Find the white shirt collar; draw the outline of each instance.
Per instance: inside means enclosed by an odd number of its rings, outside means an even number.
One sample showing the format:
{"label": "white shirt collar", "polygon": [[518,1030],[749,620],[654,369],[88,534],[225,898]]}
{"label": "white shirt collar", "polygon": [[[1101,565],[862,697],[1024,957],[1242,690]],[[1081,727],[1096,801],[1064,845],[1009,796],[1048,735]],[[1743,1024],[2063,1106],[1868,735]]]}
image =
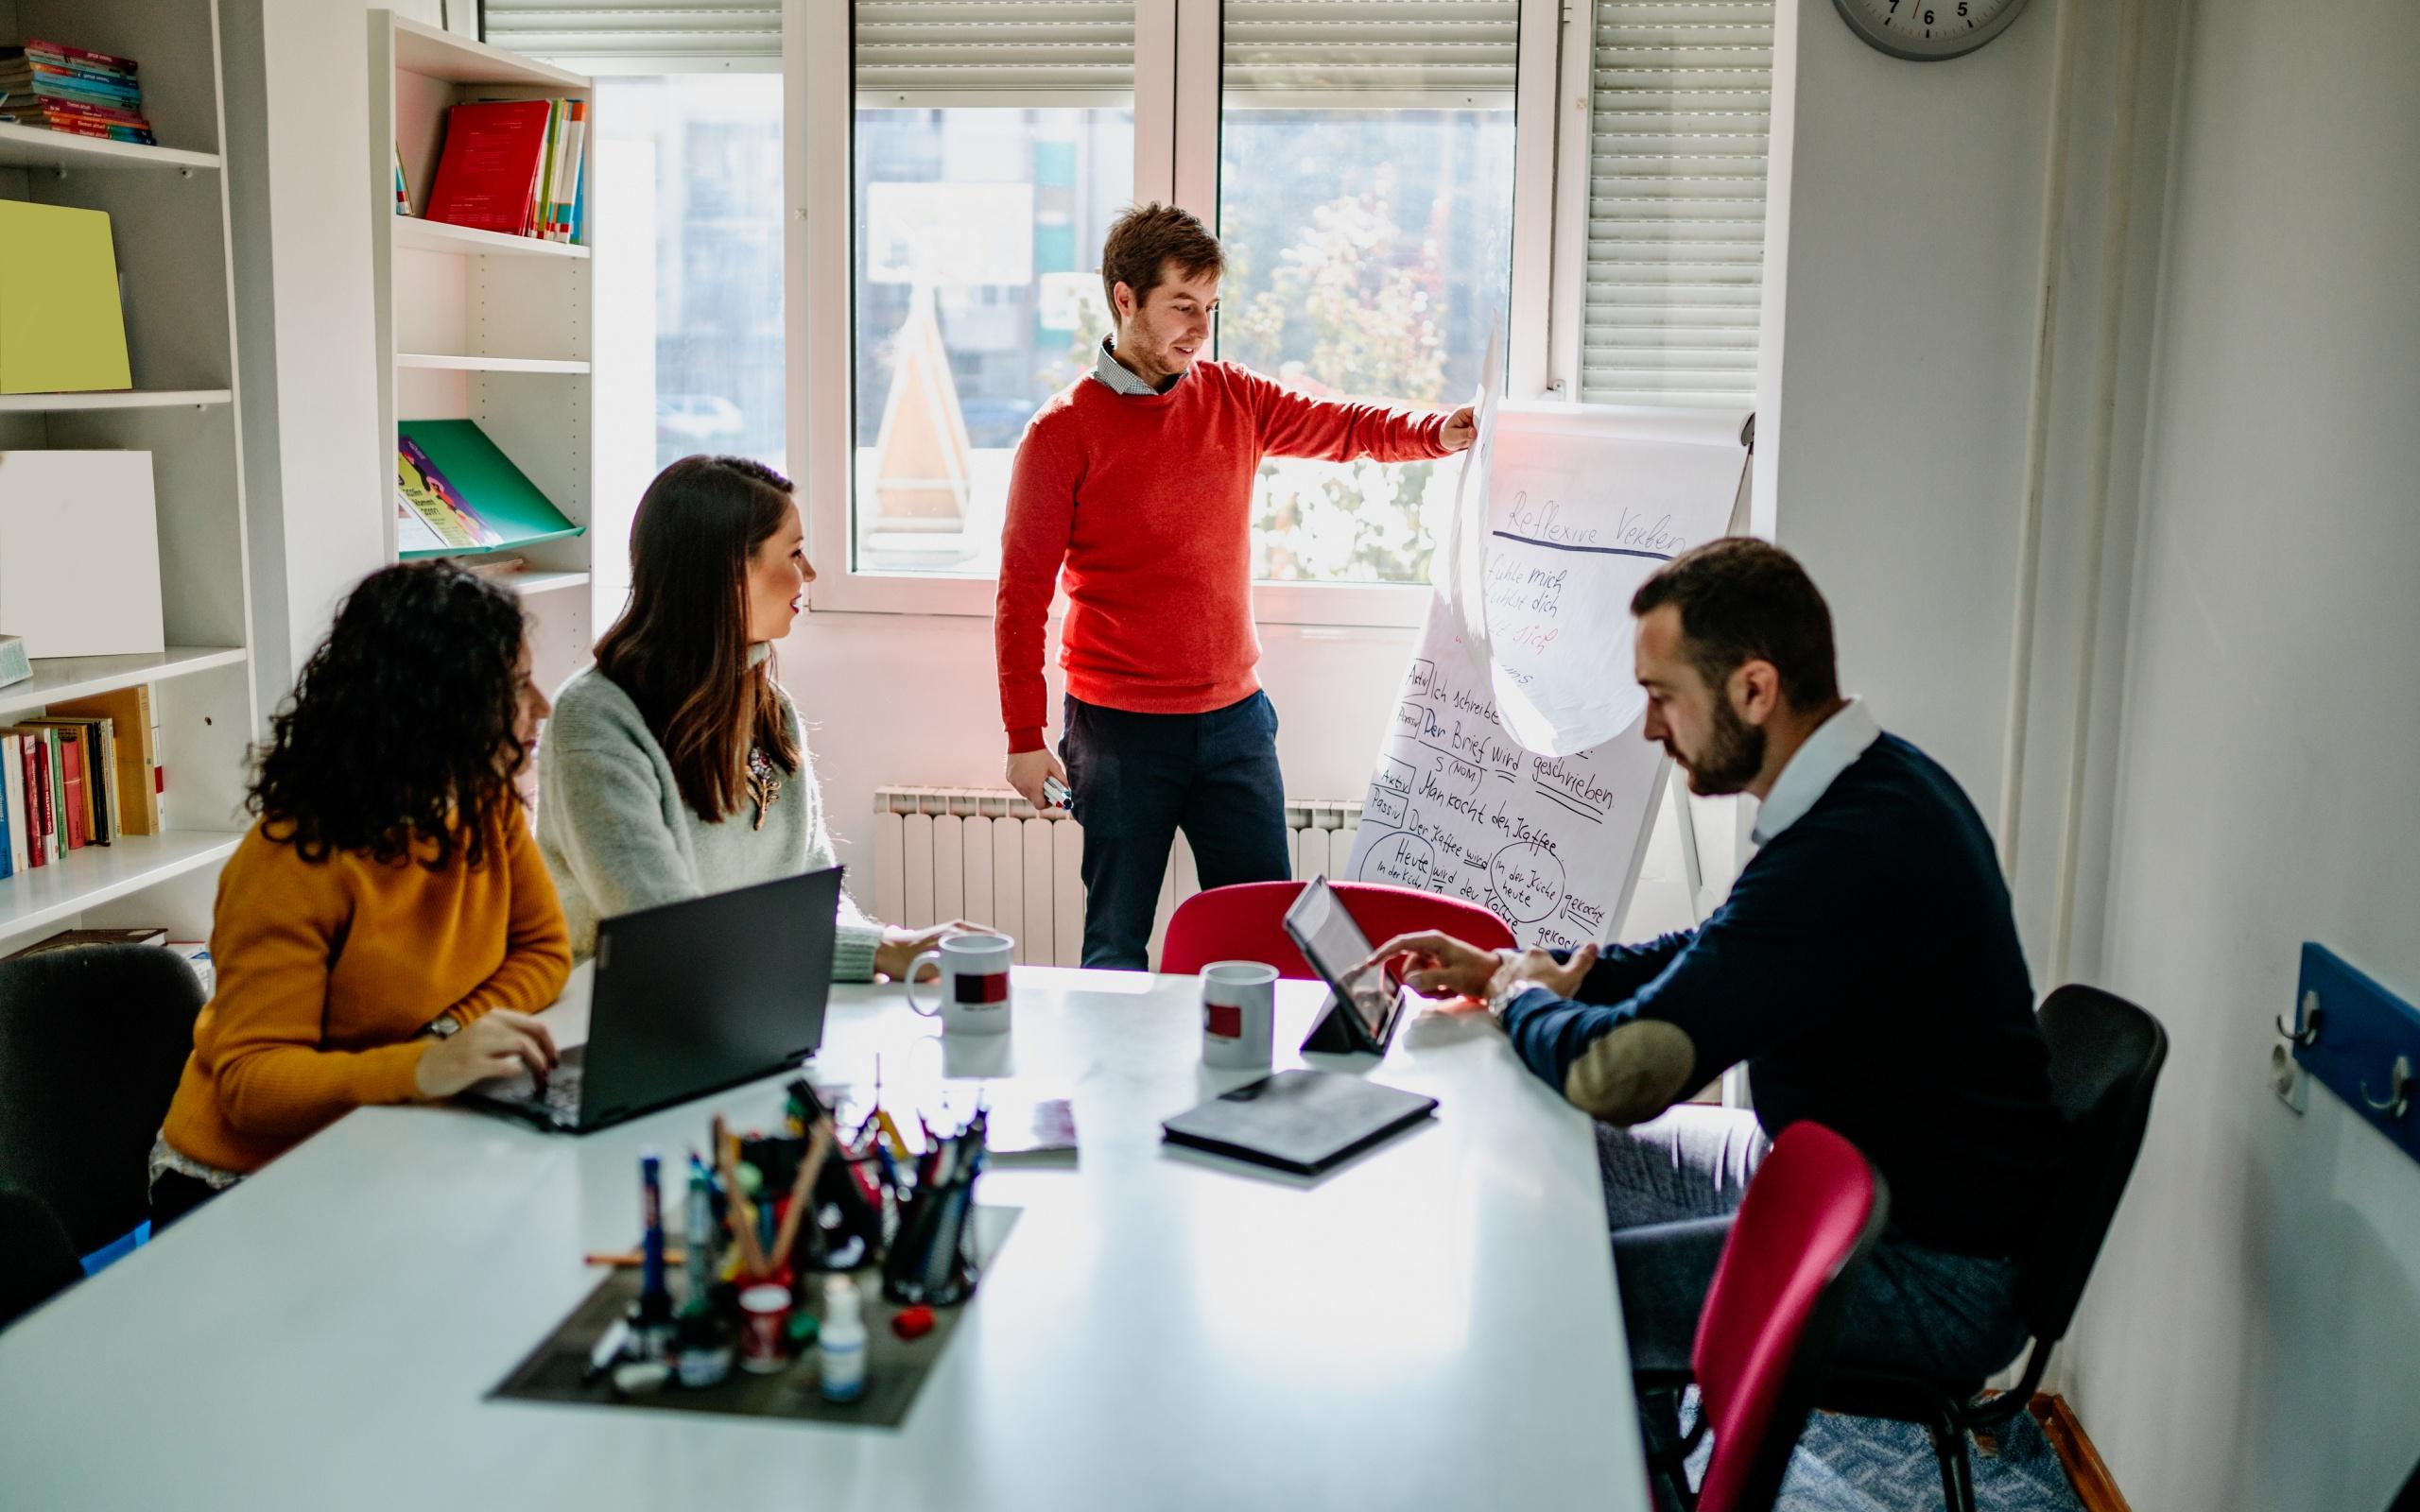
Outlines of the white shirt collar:
{"label": "white shirt collar", "polygon": [[1860,698],[1852,697],[1814,730],[1789,758],[1760,807],[1750,837],[1758,846],[1766,844],[1809,812],[1841,774],[1855,763],[1882,732]]}

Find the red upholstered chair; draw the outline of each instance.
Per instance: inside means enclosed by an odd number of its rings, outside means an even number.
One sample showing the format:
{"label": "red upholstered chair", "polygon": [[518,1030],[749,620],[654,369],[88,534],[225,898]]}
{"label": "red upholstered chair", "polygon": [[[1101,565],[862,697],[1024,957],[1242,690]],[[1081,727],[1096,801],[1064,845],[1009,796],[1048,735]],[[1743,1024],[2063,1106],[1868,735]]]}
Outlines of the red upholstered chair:
{"label": "red upholstered chair", "polygon": [[[1702,1512],[1767,1512],[1775,1503],[1789,1459],[1828,1368],[1844,1285],[1886,1226],[1889,1197],[1879,1176],[1849,1142],[1822,1125],[1801,1121],[1786,1127],[1754,1177],[1724,1247],[1695,1336],[1691,1366],[1701,1394],[1698,1419],[1689,1437],[1664,1466],[1666,1489]],[[1714,1442],[1705,1475],[1692,1499],[1679,1463],[1709,1431]]]}
{"label": "red upholstered chair", "polygon": [[[1237,885],[1199,892],[1177,906],[1167,925],[1159,970],[1171,974],[1194,974],[1210,962],[1231,959],[1255,960],[1276,967],[1283,978],[1314,979],[1316,975],[1283,929],[1282,918],[1305,885],[1290,881]],[[1374,884],[1331,882],[1334,891],[1374,946],[1403,933],[1436,930],[1485,950],[1508,948],[1515,943],[1508,925],[1481,905],[1412,888]]]}

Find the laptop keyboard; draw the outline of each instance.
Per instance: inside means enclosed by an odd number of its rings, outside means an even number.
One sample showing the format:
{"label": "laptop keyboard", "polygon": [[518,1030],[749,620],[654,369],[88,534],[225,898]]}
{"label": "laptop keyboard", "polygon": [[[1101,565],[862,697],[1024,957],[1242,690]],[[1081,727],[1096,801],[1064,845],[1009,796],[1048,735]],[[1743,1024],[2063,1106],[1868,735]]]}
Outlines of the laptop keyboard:
{"label": "laptop keyboard", "polygon": [[533,1076],[526,1071],[486,1083],[481,1088],[499,1100],[544,1107],[561,1124],[577,1124],[580,1109],[580,1091],[585,1061],[568,1054],[549,1075],[542,1091],[535,1084]]}

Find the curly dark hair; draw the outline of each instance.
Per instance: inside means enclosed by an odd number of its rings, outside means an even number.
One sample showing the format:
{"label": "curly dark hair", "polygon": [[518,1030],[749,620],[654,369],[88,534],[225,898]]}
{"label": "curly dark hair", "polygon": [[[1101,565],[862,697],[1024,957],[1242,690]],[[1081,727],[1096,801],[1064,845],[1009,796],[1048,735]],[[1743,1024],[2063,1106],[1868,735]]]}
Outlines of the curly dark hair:
{"label": "curly dark hair", "polygon": [[361,851],[388,865],[433,845],[427,867],[441,870],[458,855],[469,867],[482,864],[492,817],[519,811],[516,781],[530,754],[516,735],[525,620],[517,594],[447,559],[388,566],[363,578],[339,607],[330,632],[306,661],[289,698],[271,718],[269,740],[254,750],[255,773],[246,808],[265,820],[265,834],[317,863],[338,851]]}

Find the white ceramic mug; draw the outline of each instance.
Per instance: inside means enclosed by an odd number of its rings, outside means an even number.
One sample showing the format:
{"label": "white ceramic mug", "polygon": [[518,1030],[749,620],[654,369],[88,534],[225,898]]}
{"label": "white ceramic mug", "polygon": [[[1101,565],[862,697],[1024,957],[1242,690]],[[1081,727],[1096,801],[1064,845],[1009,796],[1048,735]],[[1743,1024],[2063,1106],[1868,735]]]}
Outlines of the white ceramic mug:
{"label": "white ceramic mug", "polygon": [[[1010,974],[1013,957],[1013,941],[1003,934],[969,931],[943,936],[937,948],[923,953],[909,964],[907,999],[917,1013],[941,1019],[945,1034],[1000,1034],[1011,1028]],[[929,1005],[919,996],[918,975],[927,963],[940,969],[938,1000]]]}
{"label": "white ceramic mug", "polygon": [[1275,988],[1279,973],[1274,967],[1257,961],[1225,961],[1205,965],[1201,972],[1203,1028],[1203,1065],[1218,1069],[1264,1070],[1271,1066]]}

